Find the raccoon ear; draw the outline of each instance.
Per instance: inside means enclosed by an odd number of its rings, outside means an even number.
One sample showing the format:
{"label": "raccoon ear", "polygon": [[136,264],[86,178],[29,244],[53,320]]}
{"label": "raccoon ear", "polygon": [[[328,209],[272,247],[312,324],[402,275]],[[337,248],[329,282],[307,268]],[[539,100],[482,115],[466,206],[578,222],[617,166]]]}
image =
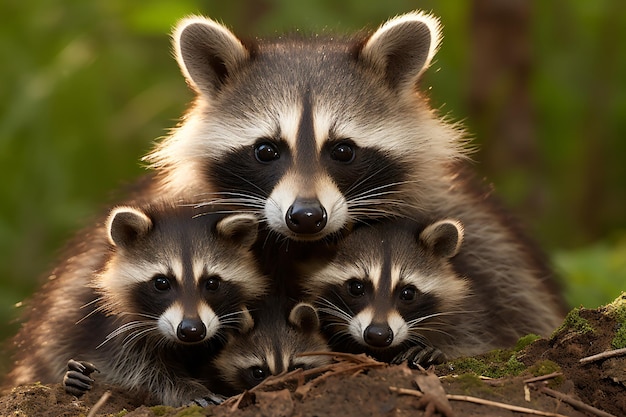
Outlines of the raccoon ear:
{"label": "raccoon ear", "polygon": [[401,92],[414,93],[417,82],[423,73],[428,67],[437,49],[440,38],[440,24],[438,19],[431,15],[416,11],[393,18],[382,25],[365,43],[360,52],[360,56],[371,65],[381,71],[391,87]]}
{"label": "raccoon ear", "polygon": [[315,308],[310,304],[301,302],[294,306],[289,315],[289,323],[306,333],[311,333],[320,329],[320,322]]}
{"label": "raccoon ear", "polygon": [[183,74],[192,88],[210,97],[216,94],[221,88],[231,73],[250,57],[250,53],[233,33],[219,23],[204,17],[196,16],[191,16],[180,21],[173,32],[173,45],[178,63]]}
{"label": "raccoon ear", "polygon": [[222,219],[217,223],[216,228],[219,235],[233,241],[245,249],[249,249],[255,243],[258,233],[258,219],[253,214],[245,213],[240,213],[236,214],[230,215]]}
{"label": "raccoon ear", "polygon": [[126,249],[130,247],[140,238],[148,233],[152,229],[153,223],[151,219],[144,213],[132,207],[126,207],[118,207],[112,210],[107,221],[107,228],[109,240],[113,245]]}
{"label": "raccoon ear", "polygon": [[434,223],[428,226],[420,233],[419,238],[422,243],[438,257],[447,258],[451,258],[457,254],[463,241],[464,233],[463,225],[459,221],[446,219]]}

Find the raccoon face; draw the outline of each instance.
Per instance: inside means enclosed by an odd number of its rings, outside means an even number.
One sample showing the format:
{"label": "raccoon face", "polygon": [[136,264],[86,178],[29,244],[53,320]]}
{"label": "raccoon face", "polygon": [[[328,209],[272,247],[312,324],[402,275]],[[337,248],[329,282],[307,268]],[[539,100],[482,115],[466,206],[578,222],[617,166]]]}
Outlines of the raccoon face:
{"label": "raccoon face", "polygon": [[416,84],[433,57],[439,36],[437,19],[418,13],[411,13],[390,21],[365,40],[286,39],[263,41],[253,47],[245,47],[230,31],[213,21],[202,18],[191,18],[181,22],[174,33],[175,49],[183,73],[198,95],[197,103],[181,126],[148,157],[172,189],[191,189],[209,200],[241,205],[260,214],[272,230],[283,236],[298,240],[318,240],[352,223],[373,218],[397,215],[410,203],[403,197],[419,183],[428,183],[433,174],[432,161],[447,163],[458,156],[457,134],[437,132],[435,141],[428,139],[439,124],[416,94]]}
{"label": "raccoon face", "polygon": [[99,309],[119,318],[122,325],[106,339],[123,335],[128,340],[153,337],[175,343],[189,344],[206,342],[228,328],[237,328],[245,311],[243,305],[263,294],[266,282],[256,269],[254,260],[249,250],[257,235],[257,219],[248,213],[228,216],[212,213],[196,213],[189,207],[173,207],[144,210],[128,207],[119,207],[110,214],[107,226],[113,253],[104,271],[98,276],[93,284],[101,295]]}
{"label": "raccoon face", "polygon": [[320,323],[315,309],[312,305],[305,303],[299,303],[291,311],[286,323],[281,311],[274,307],[264,306],[272,311],[258,314],[255,325],[250,330],[239,335],[235,334],[216,358],[215,365],[223,379],[234,392],[243,391],[257,385],[270,376],[279,374],[299,368],[308,369],[330,363],[330,356],[324,355],[316,355],[304,356],[300,354],[311,352],[326,352],[330,350],[320,332]]}
{"label": "raccoon face", "polygon": [[317,276],[310,278],[311,285],[318,287],[311,292],[318,294],[317,301],[323,328],[332,346],[376,354],[387,361],[402,348],[418,344],[430,346],[437,341],[450,336],[446,333],[454,326],[454,318],[469,289],[465,281],[456,275],[447,260],[457,253],[462,239],[462,228],[458,222],[445,220],[432,224],[416,235],[407,221],[393,221],[388,224],[362,227],[354,231],[342,244],[337,260]]}

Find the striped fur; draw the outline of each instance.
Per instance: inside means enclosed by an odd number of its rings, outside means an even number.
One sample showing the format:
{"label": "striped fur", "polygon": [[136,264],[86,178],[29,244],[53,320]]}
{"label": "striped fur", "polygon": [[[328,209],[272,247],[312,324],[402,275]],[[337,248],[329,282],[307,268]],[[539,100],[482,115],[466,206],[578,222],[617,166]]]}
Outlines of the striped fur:
{"label": "striped fur", "polygon": [[209,395],[214,376],[210,371],[211,357],[233,329],[240,328],[246,304],[262,295],[267,283],[256,267],[250,248],[256,236],[257,219],[249,214],[227,215],[177,204],[157,203],[143,207],[116,207],[105,223],[82,238],[72,257],[67,258],[52,274],[49,280],[31,302],[27,318],[15,339],[17,350],[15,364],[9,375],[7,384],[14,385],[37,382],[48,383],[61,382],[69,359],[92,362],[101,372],[94,377],[97,382],[108,383],[151,397],[157,404],[180,405]]}
{"label": "striped fur", "polygon": [[215,359],[214,364],[225,385],[226,392],[231,394],[249,389],[258,384],[271,375],[278,375],[298,368],[309,369],[330,363],[331,357],[326,355],[299,356],[304,353],[329,352],[328,346],[320,333],[320,324],[315,308],[308,303],[299,303],[287,312],[285,300],[277,297],[269,297],[253,310],[254,327],[242,334],[232,334],[228,343]]}
{"label": "striped fur", "polygon": [[460,275],[468,277],[485,305],[502,305],[506,312],[484,322],[488,335],[503,331],[496,344],[486,340],[484,346],[513,343],[517,336],[531,331],[545,336],[558,325],[567,310],[551,270],[542,253],[484,185],[468,169],[467,157],[469,150],[463,129],[434,112],[419,88],[420,79],[432,61],[442,35],[437,18],[417,11],[391,19],[369,35],[352,37],[287,36],[245,44],[223,26],[199,16],[182,21],[174,32],[174,46],[183,73],[198,97],[181,124],[146,158],[157,171],[157,185],[169,195],[184,191],[213,204],[234,204],[258,214],[271,231],[262,243],[267,269],[283,269],[282,276],[288,277],[292,268],[288,249],[277,267],[270,245],[293,249],[293,241],[329,242],[360,224],[372,223],[385,218],[410,218],[421,223],[444,218],[458,219],[466,229],[466,244],[453,262]]}
{"label": "striped fur", "polygon": [[[146,158],[159,173],[161,186],[172,195],[185,190],[213,202],[237,203],[259,214],[276,233],[297,240],[318,240],[360,220],[397,215],[412,206],[425,207],[424,197],[431,195],[430,188],[448,174],[447,164],[462,158],[464,142],[460,130],[436,117],[415,89],[415,84],[430,63],[439,40],[438,23],[434,17],[419,13],[411,13],[389,22],[367,39],[333,38],[296,39],[288,37],[245,46],[227,29],[208,19],[193,17],[182,21],[174,32],[174,43],[178,61],[188,82],[198,93],[196,103],[179,127]],[[288,220],[289,210],[301,200],[312,201],[325,211],[325,224],[318,229],[294,230]],[[259,146],[271,146],[276,152],[276,159],[259,162],[256,151]],[[395,64],[389,60],[389,53],[403,59],[402,72],[391,74]],[[352,150],[354,157],[351,161],[338,158],[337,148]],[[396,51],[393,40],[405,35],[413,40]],[[197,70],[205,59],[204,72]]]}
{"label": "striped fur", "polygon": [[306,281],[311,298],[318,306],[324,331],[333,349],[358,353],[364,352],[382,360],[391,361],[408,350],[416,347],[433,348],[441,353],[440,359],[482,352],[494,346],[482,329],[489,313],[476,304],[474,282],[455,271],[452,261],[462,251],[463,229],[459,221],[443,220],[424,227],[414,222],[403,220],[389,220],[375,225],[358,227],[340,243],[336,258],[325,267],[308,276]]}

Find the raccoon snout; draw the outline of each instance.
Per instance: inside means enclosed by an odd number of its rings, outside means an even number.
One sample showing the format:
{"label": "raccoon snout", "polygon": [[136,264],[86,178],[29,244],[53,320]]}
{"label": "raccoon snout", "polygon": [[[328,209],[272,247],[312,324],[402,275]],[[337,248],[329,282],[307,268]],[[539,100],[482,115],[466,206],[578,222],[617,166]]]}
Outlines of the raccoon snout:
{"label": "raccoon snout", "polygon": [[199,342],[203,340],[206,336],[206,327],[201,320],[196,318],[190,319],[183,319],[178,326],[177,331],[177,335],[178,339],[184,342],[190,343]]}
{"label": "raccoon snout", "polygon": [[363,335],[364,339],[367,344],[372,346],[381,348],[389,346],[393,341],[394,336],[392,329],[388,325],[384,324],[370,324],[365,330]]}
{"label": "raccoon snout", "polygon": [[327,220],[327,212],[317,199],[297,199],[289,208],[285,216],[286,224],[291,231],[302,234],[313,234],[319,232],[326,226]]}

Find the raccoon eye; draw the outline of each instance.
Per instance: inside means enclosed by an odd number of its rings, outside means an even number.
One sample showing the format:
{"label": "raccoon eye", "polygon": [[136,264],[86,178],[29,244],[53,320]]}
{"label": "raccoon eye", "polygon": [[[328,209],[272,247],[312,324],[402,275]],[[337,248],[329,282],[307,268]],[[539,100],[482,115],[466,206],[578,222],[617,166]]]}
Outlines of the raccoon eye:
{"label": "raccoon eye", "polygon": [[259,381],[263,381],[266,377],[266,372],[261,367],[255,366],[250,369],[250,373],[253,379]]}
{"label": "raccoon eye", "polygon": [[417,290],[414,286],[410,285],[405,287],[401,290],[401,291],[399,296],[402,301],[411,301],[415,300],[417,294]]}
{"label": "raccoon eye", "polygon": [[344,143],[340,143],[333,147],[330,153],[332,159],[341,162],[345,163],[349,163],[354,160],[355,156],[354,148],[350,144]]}
{"label": "raccoon eye", "polygon": [[363,282],[359,280],[355,279],[351,279],[353,280],[348,281],[346,285],[347,285],[347,289],[350,295],[354,297],[359,297],[364,295],[365,293],[365,286]]}
{"label": "raccoon eye", "polygon": [[279,159],[280,154],[276,146],[272,144],[267,142],[259,143],[255,148],[255,156],[257,160],[262,163],[268,163],[273,161]]}
{"label": "raccoon eye", "polygon": [[205,284],[205,288],[210,291],[216,291],[218,290],[220,286],[221,280],[219,276],[211,276],[206,279]]}
{"label": "raccoon eye", "polygon": [[154,286],[158,291],[166,291],[170,289],[171,287],[170,281],[168,277],[164,275],[160,274],[159,275],[155,275],[153,278]]}

